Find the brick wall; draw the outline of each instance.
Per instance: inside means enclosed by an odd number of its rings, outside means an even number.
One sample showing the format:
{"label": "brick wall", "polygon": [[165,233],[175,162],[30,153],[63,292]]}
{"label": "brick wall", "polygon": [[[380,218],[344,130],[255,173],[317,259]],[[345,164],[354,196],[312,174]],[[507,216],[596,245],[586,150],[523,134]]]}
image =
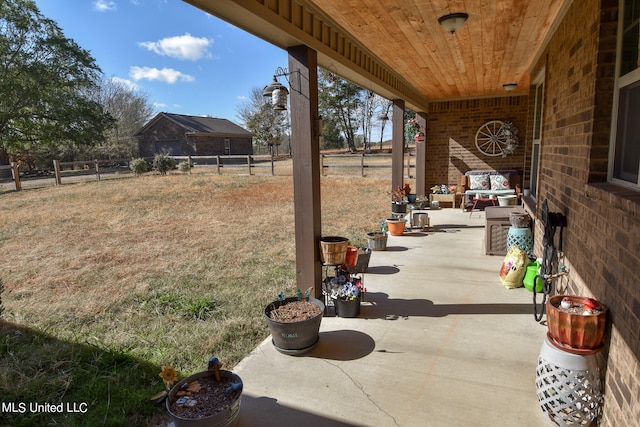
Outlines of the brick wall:
{"label": "brick wall", "polygon": [[[635,425],[640,419],[640,287],[640,192],[605,182],[608,165],[614,80],[618,0],[586,0],[573,3],[532,71],[533,77],[542,69],[545,74],[545,96],[541,153],[539,201],[548,200],[550,210],[567,214],[568,225],[564,235],[564,251],[570,272],[560,291],[572,294],[592,296],[608,305],[611,323],[602,355],[606,369],[604,410],[601,426]],[[542,232],[540,221],[536,221],[536,247],[540,248]]]}
{"label": "brick wall", "polygon": [[193,155],[194,151],[193,147],[187,141],[184,135],[184,129],[171,120],[165,118],[161,118],[138,137],[139,152],[141,157],[152,157],[156,155],[156,142],[175,141],[179,141],[183,155]]}
{"label": "brick wall", "polygon": [[[430,103],[426,131],[427,160],[426,183],[428,188],[438,184],[456,184],[459,176],[470,170],[486,169],[516,169],[523,172],[526,147],[528,95],[451,101],[436,102]],[[483,124],[491,120],[512,121],[518,130],[519,146],[513,155],[503,158],[486,156],[479,151],[475,143],[475,137],[478,130]]]}
{"label": "brick wall", "polygon": [[179,141],[181,150],[180,155],[206,156],[221,155],[226,155],[224,139],[230,139],[230,155],[242,155],[253,154],[252,138],[243,137],[237,137],[233,135],[219,136],[209,136],[205,135],[189,136],[185,136],[185,129],[173,121],[165,118],[161,118],[144,132],[146,133],[139,136],[139,149],[141,157],[153,157],[155,154],[156,142],[175,141]]}

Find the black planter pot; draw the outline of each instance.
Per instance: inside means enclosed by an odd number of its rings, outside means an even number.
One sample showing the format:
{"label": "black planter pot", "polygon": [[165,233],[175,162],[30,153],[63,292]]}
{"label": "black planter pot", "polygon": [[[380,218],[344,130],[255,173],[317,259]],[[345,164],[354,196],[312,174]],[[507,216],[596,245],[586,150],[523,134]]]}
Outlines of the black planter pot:
{"label": "black planter pot", "polygon": [[361,298],[359,297],[353,300],[345,300],[337,299],[334,301],[336,316],[346,318],[351,318],[359,316],[360,312],[360,308]]}
{"label": "black planter pot", "polygon": [[407,207],[407,203],[405,202],[392,202],[392,213],[406,213]]}
{"label": "black planter pot", "polygon": [[309,298],[309,302],[317,305],[320,309],[320,315],[300,322],[282,322],[271,318],[270,313],[272,310],[279,307],[298,300],[296,297],[289,297],[282,301],[274,301],[265,308],[264,315],[270,330],[272,337],[272,342],[278,351],[285,354],[297,355],[306,353],[314,349],[319,340],[319,330],[325,307],[323,302],[315,298]]}

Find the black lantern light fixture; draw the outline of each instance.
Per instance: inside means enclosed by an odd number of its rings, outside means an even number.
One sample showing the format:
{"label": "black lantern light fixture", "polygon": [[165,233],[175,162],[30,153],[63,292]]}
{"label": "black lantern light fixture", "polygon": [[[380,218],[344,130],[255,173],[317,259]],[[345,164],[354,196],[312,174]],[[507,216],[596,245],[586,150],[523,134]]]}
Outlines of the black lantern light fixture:
{"label": "black lantern light fixture", "polygon": [[[285,77],[288,83],[290,83],[288,76],[292,74],[285,69],[278,67],[273,77],[273,81],[263,89],[263,96],[267,97],[271,97],[273,109],[277,111],[282,111],[287,110],[287,97],[289,94],[289,90],[276,79],[279,77]],[[300,90],[300,82],[298,79],[298,93]]]}
{"label": "black lantern light fixture", "polygon": [[468,14],[460,12],[461,13],[454,13],[445,15],[439,18],[438,21],[442,26],[445,30],[453,34],[462,27],[468,18]]}

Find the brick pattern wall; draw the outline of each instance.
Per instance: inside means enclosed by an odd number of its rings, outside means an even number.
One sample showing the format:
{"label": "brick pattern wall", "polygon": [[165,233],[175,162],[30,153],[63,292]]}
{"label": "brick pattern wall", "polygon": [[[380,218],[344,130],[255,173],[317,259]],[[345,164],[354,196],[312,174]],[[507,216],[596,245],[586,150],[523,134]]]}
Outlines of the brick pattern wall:
{"label": "brick pattern wall", "polygon": [[140,136],[138,140],[140,157],[152,157],[156,155],[155,148],[155,142],[174,141],[179,141],[183,155],[193,155],[195,151],[192,145],[188,144],[187,140],[184,135],[184,128],[178,125],[174,122],[165,118],[161,118],[148,129],[144,134]]}
{"label": "brick pattern wall", "polygon": [[[180,155],[206,156],[223,155],[242,155],[253,154],[252,138],[243,137],[239,138],[233,135],[219,136],[208,136],[204,135],[190,136],[185,136],[185,129],[174,122],[165,118],[161,118],[142,135],[139,138],[139,146],[140,156],[145,157],[151,157],[155,156],[155,143],[167,141],[179,141],[181,149]],[[224,139],[230,139],[230,153],[226,153]]]}
{"label": "brick pattern wall", "polygon": [[[608,164],[613,98],[618,0],[584,0],[573,4],[532,71],[533,77],[543,68],[545,73],[545,97],[541,154],[539,201],[547,200],[551,211],[567,214],[568,225],[564,235],[564,251],[570,272],[563,292],[594,297],[609,306],[611,327],[605,339],[606,345],[602,353],[606,370],[604,411],[601,422],[603,426],[636,425],[640,419],[640,255],[640,192],[605,183]],[[536,248],[541,246],[541,222],[536,220]]]}
{"label": "brick pattern wall", "polygon": [[[434,102],[429,105],[426,130],[426,180],[427,188],[441,184],[456,184],[459,176],[470,170],[516,169],[522,172],[524,168],[525,151],[527,150],[527,119],[528,95],[451,101]],[[475,145],[475,137],[478,130],[483,124],[492,120],[512,121],[518,130],[519,145],[514,154],[504,158],[500,156],[492,157],[482,154]]]}

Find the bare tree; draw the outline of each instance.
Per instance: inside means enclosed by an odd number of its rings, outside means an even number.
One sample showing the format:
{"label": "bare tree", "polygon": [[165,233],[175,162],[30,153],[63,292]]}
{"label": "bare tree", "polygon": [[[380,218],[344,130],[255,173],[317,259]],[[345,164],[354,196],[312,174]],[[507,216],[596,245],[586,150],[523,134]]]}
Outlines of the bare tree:
{"label": "bare tree", "polygon": [[289,126],[288,113],[274,110],[271,103],[271,98],[264,97],[262,89],[255,87],[251,91],[250,97],[238,108],[238,116],[246,129],[253,133],[254,137],[254,144],[258,147],[268,147],[271,152],[278,149],[283,143],[288,136]]}
{"label": "bare tree", "polygon": [[133,135],[142,128],[155,112],[147,96],[125,82],[111,78],[103,81],[95,95],[97,102],[116,120],[114,126],[105,132],[105,142],[82,154],[93,158],[100,158],[104,159],[115,158],[129,158],[138,156],[138,145],[137,140]]}

